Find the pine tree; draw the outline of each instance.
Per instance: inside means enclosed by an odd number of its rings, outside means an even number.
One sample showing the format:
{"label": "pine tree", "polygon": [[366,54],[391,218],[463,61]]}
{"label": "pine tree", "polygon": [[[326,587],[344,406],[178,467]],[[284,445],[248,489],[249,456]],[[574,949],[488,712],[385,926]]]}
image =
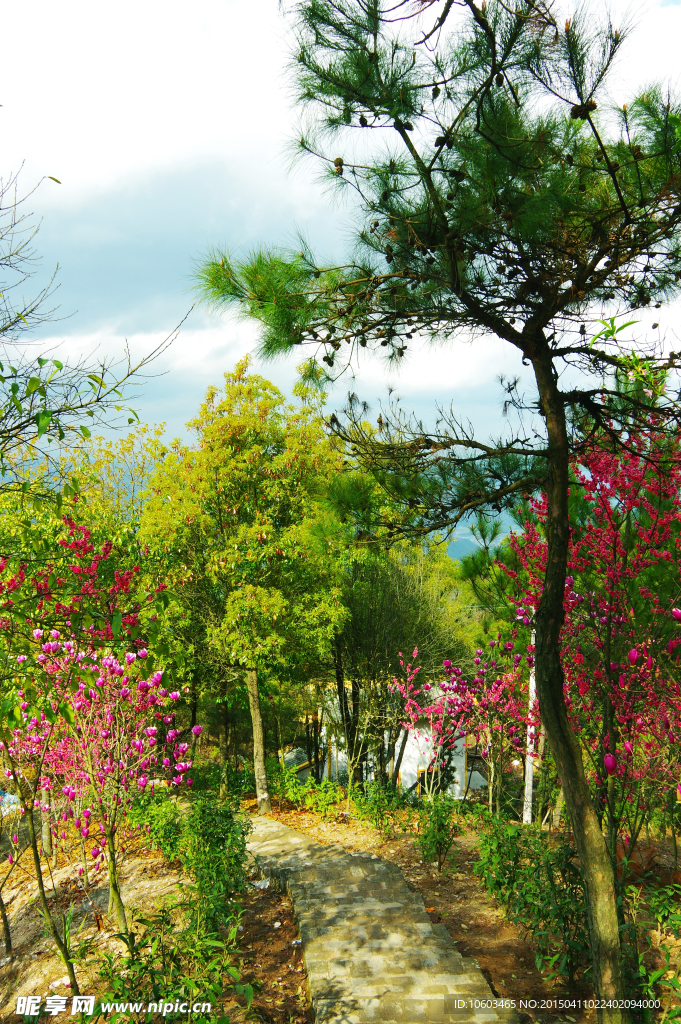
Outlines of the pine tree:
{"label": "pine tree", "polygon": [[[538,430],[509,432],[503,440],[481,441],[451,415],[430,430],[392,410],[375,431],[364,424],[365,410],[351,399],[344,418],[330,421],[358,459],[410,513],[411,532],[449,531],[466,515],[499,510],[542,488],[548,496],[548,559],[541,604],[537,614],[537,683],[542,718],[561,779],[588,891],[594,986],[598,996],[616,1001],[625,997],[612,868],[586,780],[578,744],[567,723],[559,649],[569,536],[569,459],[583,444],[601,436],[621,445],[654,408],[670,420],[678,416],[670,385],[678,360],[651,345],[624,344],[617,316],[676,297],[681,277],[681,160],[677,135],[680,106],[657,85],[615,109],[605,106],[606,85],[626,34],[588,5],[566,20],[545,0],[489,0],[479,6],[473,1],[304,0],[297,5],[292,73],[305,124],[297,149],[317,160],[330,184],[351,200],[357,230],[355,255],[343,266],[322,266],[305,244],[295,251],[260,251],[242,262],[216,251],[199,271],[206,296],[216,305],[234,304],[262,324],[262,352],[272,357],[306,342],[318,347],[330,372],[364,348],[382,349],[390,360],[399,360],[414,340],[498,337],[514,347],[533,374],[537,390],[530,404]],[[600,1020],[624,1021],[625,1009],[600,1010]],[[524,400],[511,381],[508,401],[521,408]]]}

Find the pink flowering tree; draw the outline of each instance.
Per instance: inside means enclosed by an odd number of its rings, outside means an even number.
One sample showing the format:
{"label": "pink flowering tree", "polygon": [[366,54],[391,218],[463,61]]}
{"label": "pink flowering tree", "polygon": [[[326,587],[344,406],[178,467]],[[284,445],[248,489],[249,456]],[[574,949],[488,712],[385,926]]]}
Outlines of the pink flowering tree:
{"label": "pink flowering tree", "polygon": [[127,931],[127,922],[119,885],[118,862],[119,842],[126,814],[136,794],[161,784],[175,786],[191,782],[187,775],[192,763],[187,757],[188,743],[177,743],[178,730],[174,728],[174,703],[180,695],[163,687],[163,674],[160,670],[149,675],[145,672],[146,650],[127,653],[120,663],[114,655],[79,657],[70,641],[60,646],[57,640],[43,646],[52,648],[42,669],[50,674],[70,675],[71,681],[69,698],[62,712],[65,735],[45,756],[42,788],[61,788],[62,818],[71,824],[81,842],[90,840],[95,874],[104,863],[108,870],[110,905],[120,930]]}
{"label": "pink flowering tree", "polygon": [[488,765],[490,810],[494,792],[499,807],[503,774],[511,769],[513,760],[523,752],[527,726],[538,727],[537,707],[528,708],[528,687],[520,663],[532,664],[533,655],[530,647],[524,657],[514,652],[515,639],[503,643],[499,638],[490,642],[491,656],[485,661],[483,649],[477,649],[474,660],[477,672],[470,678],[449,660],[443,663],[443,680],[437,683],[418,681],[419,668],[413,665],[419,650],[414,650],[411,663],[400,662],[405,671],[405,681],[394,679],[393,688],[404,700],[405,726],[415,737],[427,762],[425,789],[429,800],[440,788],[456,742],[472,735]]}
{"label": "pink flowering tree", "polygon": [[73,992],[78,991],[65,928],[56,922],[46,897],[35,812],[49,812],[45,794],[51,792],[56,818],[52,820],[53,837],[63,843],[78,824],[82,855],[93,857],[95,869],[107,864],[113,908],[122,931],[127,926],[118,884],[117,853],[121,823],[134,792],[162,781],[179,785],[187,773],[186,745],[178,745],[172,708],[179,695],[164,688],[162,674],[151,670],[140,633],[145,627],[134,585],[138,567],[122,568],[119,555],[108,541],[96,549],[89,531],[65,518],[61,537],[38,536],[34,546],[46,548],[47,554],[37,567],[0,557],[0,647],[5,668],[0,715],[0,739],[7,777],[13,782],[26,821],[42,912],[68,973]]}

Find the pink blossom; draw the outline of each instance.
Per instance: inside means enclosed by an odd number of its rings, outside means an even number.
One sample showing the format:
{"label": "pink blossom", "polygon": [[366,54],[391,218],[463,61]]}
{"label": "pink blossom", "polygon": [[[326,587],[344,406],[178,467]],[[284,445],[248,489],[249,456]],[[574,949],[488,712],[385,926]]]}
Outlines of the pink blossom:
{"label": "pink blossom", "polygon": [[203,730],[201,726],[200,725],[196,725],[192,727],[192,732],[196,737],[200,736]]}
{"label": "pink blossom", "polygon": [[181,697],[180,696],[179,692],[175,691],[171,691],[169,695],[171,700],[177,700]]}
{"label": "pink blossom", "polygon": [[617,768],[617,760],[615,756],[610,753],[606,753],[604,757],[604,764],[606,771],[609,775],[613,775]]}

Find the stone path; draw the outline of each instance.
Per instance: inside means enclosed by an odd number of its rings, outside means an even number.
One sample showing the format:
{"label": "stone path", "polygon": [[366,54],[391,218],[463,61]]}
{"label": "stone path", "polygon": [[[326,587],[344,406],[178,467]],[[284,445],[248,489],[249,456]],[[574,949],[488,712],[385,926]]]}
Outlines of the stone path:
{"label": "stone path", "polygon": [[502,1024],[517,1024],[515,1011],[494,1008],[502,1002],[494,997],[475,960],[461,957],[443,924],[432,924],[420,896],[410,891],[399,868],[370,854],[347,853],[338,845],[326,846],[274,820],[256,817],[248,846],[260,873],[290,894],[300,932],[311,997],[318,1024],[365,1024],[376,1021],[404,1024]]}

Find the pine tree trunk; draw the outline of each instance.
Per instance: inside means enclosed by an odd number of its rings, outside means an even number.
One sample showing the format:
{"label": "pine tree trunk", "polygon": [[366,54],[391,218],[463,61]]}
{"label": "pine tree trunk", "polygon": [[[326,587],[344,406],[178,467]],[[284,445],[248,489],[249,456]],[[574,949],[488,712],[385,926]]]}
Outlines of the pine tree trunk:
{"label": "pine tree trunk", "polygon": [[268,786],[265,763],[265,753],[263,727],[257,675],[257,670],[249,669],[245,673],[253,731],[253,746],[254,766],[258,811],[260,815],[270,814],[272,810]]}
{"label": "pine tree trunk", "polygon": [[[547,427],[549,457],[547,461],[547,560],[542,597],[536,616],[536,677],[541,717],[561,781],[566,807],[569,814],[586,889],[589,931],[593,966],[592,979],[596,996],[605,1000],[624,1001],[626,997],[622,967],[613,868],[592,801],[584,770],[579,742],[569,725],[564,695],[564,677],[560,654],[559,639],[564,617],[563,601],[569,549],[568,502],[569,476],[569,448],[564,404],[559,392],[548,348],[542,338],[540,352],[532,357],[541,404]],[[624,1009],[599,1009],[599,1024],[622,1024],[630,1018]]]}

